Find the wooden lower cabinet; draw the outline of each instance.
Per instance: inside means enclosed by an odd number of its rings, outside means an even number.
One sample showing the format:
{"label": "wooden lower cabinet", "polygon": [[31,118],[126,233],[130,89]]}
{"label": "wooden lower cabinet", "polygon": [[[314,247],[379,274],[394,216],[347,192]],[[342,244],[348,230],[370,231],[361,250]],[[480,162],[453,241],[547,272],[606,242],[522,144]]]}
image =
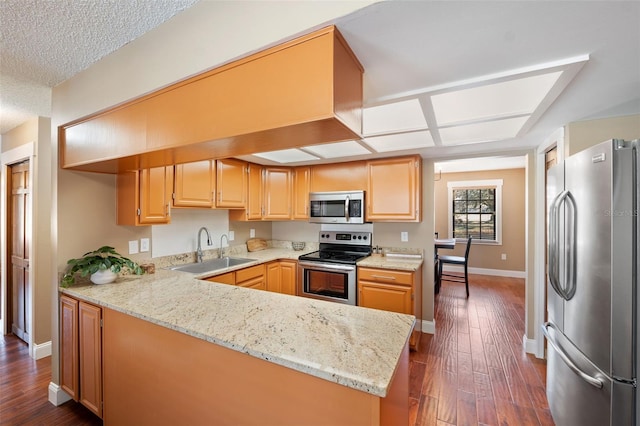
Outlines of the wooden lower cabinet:
{"label": "wooden lower cabinet", "polygon": [[60,331],[60,385],[73,399],[81,403],[91,411],[101,418],[103,413],[102,344],[102,309],[97,306],[64,295],[60,297],[61,326]]}
{"label": "wooden lower cabinet", "polygon": [[416,326],[410,338],[410,347],[415,350],[418,345],[421,333],[420,323],[422,316],[422,267],[413,272],[363,267],[358,267],[358,305],[366,307],[414,315],[416,319]]}
{"label": "wooden lower cabinet", "polygon": [[104,375],[105,423],[112,425],[207,425],[211,424],[246,425],[308,425],[321,423],[327,425],[409,425],[409,351],[405,344],[394,377],[384,398],[322,379],[218,345],[110,309],[104,308]]}
{"label": "wooden lower cabinet", "polygon": [[266,282],[267,285],[266,290],[285,294],[296,295],[297,271],[297,261],[293,260],[277,260],[267,263],[266,268],[267,279]]}
{"label": "wooden lower cabinet", "polygon": [[208,281],[219,283],[241,286],[242,287],[258,289],[263,290],[267,290],[266,281],[266,277],[265,273],[266,269],[264,264],[260,264],[219,275],[213,276],[205,279]]}

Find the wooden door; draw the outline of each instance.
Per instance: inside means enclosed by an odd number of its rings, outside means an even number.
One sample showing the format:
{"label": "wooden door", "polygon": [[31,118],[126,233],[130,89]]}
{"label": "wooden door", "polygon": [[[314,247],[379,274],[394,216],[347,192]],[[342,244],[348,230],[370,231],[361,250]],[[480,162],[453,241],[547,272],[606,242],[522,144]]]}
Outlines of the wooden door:
{"label": "wooden door", "polygon": [[385,284],[365,281],[359,281],[359,299],[358,304],[359,306],[372,308],[401,313],[409,314],[413,314],[412,288],[407,286]]}
{"label": "wooden door", "polygon": [[24,341],[29,342],[29,332],[32,315],[31,308],[32,289],[29,272],[29,258],[30,238],[29,225],[31,218],[31,202],[29,182],[30,165],[28,161],[10,166],[10,184],[11,192],[8,215],[9,223],[9,239],[10,255],[7,281],[10,285],[10,303],[7,315],[11,322],[11,332]]}

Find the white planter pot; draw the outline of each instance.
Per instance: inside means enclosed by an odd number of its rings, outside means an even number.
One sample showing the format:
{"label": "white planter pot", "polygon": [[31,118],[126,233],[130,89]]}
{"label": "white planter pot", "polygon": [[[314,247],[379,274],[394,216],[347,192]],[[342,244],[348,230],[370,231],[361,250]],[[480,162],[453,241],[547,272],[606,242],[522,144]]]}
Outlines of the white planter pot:
{"label": "white planter pot", "polygon": [[100,270],[90,276],[90,280],[95,284],[105,284],[114,282],[119,274],[113,272],[109,269],[106,270]]}

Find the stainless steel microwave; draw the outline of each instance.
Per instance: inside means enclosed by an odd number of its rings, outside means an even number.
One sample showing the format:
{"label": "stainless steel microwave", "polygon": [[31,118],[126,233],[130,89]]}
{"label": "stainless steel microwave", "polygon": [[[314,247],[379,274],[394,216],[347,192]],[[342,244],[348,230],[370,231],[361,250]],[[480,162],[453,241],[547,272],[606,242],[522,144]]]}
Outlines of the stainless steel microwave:
{"label": "stainless steel microwave", "polygon": [[314,192],[310,193],[310,213],[309,222],[314,223],[358,224],[364,223],[364,217],[365,195],[364,191],[334,191],[332,192]]}

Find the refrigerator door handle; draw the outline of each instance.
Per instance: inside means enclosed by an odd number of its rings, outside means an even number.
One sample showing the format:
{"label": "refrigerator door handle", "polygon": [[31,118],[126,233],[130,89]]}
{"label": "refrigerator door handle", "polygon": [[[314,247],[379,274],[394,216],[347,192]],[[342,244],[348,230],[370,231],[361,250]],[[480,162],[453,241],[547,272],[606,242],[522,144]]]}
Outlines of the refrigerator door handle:
{"label": "refrigerator door handle", "polygon": [[595,387],[599,389],[602,389],[604,385],[600,379],[593,377],[587,374],[581,370],[575,364],[555,342],[549,333],[548,328],[555,328],[554,324],[549,322],[545,322],[542,326],[543,333],[547,339],[548,343],[553,347],[561,358],[570,369],[586,382]]}
{"label": "refrigerator door handle", "polygon": [[567,225],[568,235],[565,243],[566,257],[566,269],[564,290],[565,300],[570,300],[575,295],[576,289],[576,274],[577,252],[577,206],[574,198],[569,191],[565,191],[566,193],[563,198],[568,208],[567,221]]}
{"label": "refrigerator door handle", "polygon": [[564,299],[566,299],[565,294],[559,283],[559,231],[559,207],[567,191],[564,191],[555,197],[550,206],[549,213],[549,261],[548,269],[549,281],[554,291]]}

